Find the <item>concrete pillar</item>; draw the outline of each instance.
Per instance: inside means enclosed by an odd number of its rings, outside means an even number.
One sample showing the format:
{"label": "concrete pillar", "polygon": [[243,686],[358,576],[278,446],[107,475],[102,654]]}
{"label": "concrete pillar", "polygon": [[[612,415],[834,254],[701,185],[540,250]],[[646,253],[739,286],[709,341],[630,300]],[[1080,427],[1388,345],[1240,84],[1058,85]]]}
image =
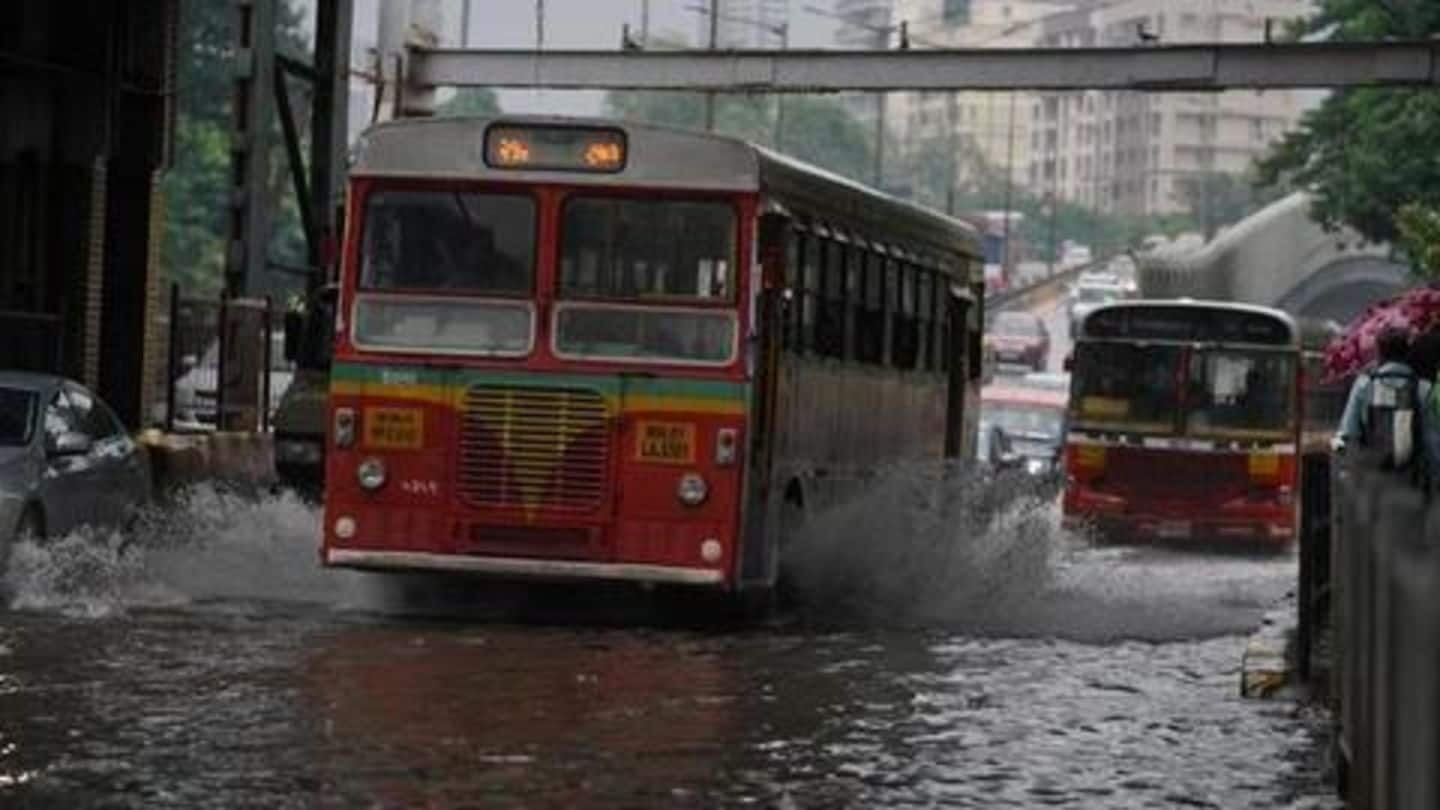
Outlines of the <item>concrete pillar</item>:
{"label": "concrete pillar", "polygon": [[100,355],[103,294],[106,259],[105,254],[107,231],[107,158],[102,155],[93,161],[88,211],[89,219],[87,231],[87,253],[82,282],[83,288],[78,298],[82,329],[81,339],[82,357],[79,365],[82,382],[93,389],[100,388]]}

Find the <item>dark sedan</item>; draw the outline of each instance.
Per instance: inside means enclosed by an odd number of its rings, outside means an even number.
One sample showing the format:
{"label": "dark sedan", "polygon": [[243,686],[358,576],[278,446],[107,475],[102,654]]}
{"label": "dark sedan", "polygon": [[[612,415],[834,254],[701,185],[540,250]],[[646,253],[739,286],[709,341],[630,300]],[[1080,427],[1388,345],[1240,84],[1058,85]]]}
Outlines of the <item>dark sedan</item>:
{"label": "dark sedan", "polygon": [[15,372],[0,372],[0,571],[5,567],[14,541],[21,536],[60,536],[80,526],[121,526],[147,501],[150,487],[148,466],[142,451],[103,401],[79,384],[55,376]]}
{"label": "dark sedan", "polygon": [[1038,371],[1045,370],[1051,346],[1050,334],[1044,323],[1036,314],[1020,311],[1005,311],[995,316],[985,337],[986,341],[994,350],[998,362],[1005,364],[1020,364]]}

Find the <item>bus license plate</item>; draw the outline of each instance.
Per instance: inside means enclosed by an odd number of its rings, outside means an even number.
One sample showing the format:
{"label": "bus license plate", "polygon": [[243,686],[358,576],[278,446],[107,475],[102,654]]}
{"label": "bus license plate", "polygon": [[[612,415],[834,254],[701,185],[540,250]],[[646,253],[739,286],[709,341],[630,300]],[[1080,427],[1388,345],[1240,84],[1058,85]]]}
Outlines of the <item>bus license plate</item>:
{"label": "bus license plate", "polygon": [[686,423],[642,421],[638,423],[637,437],[636,459],[640,461],[673,464],[693,464],[695,453],[695,425]]}
{"label": "bus license plate", "polygon": [[367,408],[364,412],[364,443],[366,447],[378,449],[420,449],[423,445],[423,410],[411,408]]}

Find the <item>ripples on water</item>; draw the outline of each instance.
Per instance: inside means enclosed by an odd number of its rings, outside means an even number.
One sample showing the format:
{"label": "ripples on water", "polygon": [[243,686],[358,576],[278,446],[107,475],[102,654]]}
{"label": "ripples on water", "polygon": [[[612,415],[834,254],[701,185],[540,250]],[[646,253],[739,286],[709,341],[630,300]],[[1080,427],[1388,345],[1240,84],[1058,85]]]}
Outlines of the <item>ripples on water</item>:
{"label": "ripples on water", "polygon": [[1057,531],[1054,500],[956,478],[937,491],[929,477],[908,471],[888,477],[872,494],[812,525],[791,553],[808,604],[796,622],[724,633],[643,629],[567,628],[393,618],[396,580],[318,568],[316,511],[287,496],[254,502],[205,488],[189,493],[174,510],[151,516],[132,545],[118,535],[80,536],[16,549],[5,583],[16,611],[0,618],[0,803],[8,796],[39,806],[441,806],[1082,807],[1333,808],[1318,774],[1318,723],[1291,705],[1250,703],[1237,698],[1242,634],[1293,580],[1293,557],[1228,558],[1132,549],[1094,549]]}

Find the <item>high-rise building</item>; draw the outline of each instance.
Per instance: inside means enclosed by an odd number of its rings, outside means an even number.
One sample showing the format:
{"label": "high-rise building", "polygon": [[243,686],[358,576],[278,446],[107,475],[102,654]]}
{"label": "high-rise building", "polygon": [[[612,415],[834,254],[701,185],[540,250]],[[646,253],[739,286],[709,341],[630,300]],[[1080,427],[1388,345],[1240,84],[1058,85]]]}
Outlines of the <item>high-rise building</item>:
{"label": "high-rise building", "polygon": [[[1310,91],[1268,90],[1215,93],[1149,93],[1132,91],[892,93],[888,129],[903,151],[933,150],[937,138],[955,145],[955,183],[962,187],[998,177],[1026,191],[1111,212],[1145,215],[1190,211],[1206,203],[1193,189],[1208,187],[1211,174],[1243,174],[1318,98]],[[1309,0],[1012,0],[894,0],[893,19],[907,21],[913,39],[959,47],[1144,47],[1151,43],[1262,41],[1266,19],[1294,19],[1312,12]],[[927,166],[916,162],[911,171],[924,173]]]}
{"label": "high-rise building", "polygon": [[[1269,90],[1214,93],[1071,92],[1042,94],[1036,101],[1034,142],[1028,182],[1032,190],[1108,211],[1144,215],[1190,211],[1205,202],[1188,193],[1187,184],[1201,184],[1211,174],[1242,174],[1284,133],[1295,126],[1316,97],[1305,91]],[[1035,44],[1049,47],[1120,46],[1144,47],[1147,43],[1261,42],[1266,19],[1294,19],[1312,12],[1309,0],[1212,0],[1206,4],[1188,0],[1121,0],[1046,19]]]}

